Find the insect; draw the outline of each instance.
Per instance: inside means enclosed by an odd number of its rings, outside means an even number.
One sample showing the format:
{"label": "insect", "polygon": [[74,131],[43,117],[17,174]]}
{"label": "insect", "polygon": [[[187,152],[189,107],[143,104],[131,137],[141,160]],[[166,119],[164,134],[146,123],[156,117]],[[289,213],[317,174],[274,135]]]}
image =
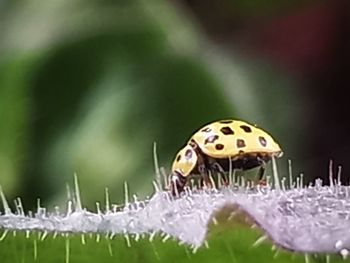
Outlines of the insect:
{"label": "insect", "polygon": [[[172,169],[170,176],[170,191],[175,196],[182,192],[185,186],[194,175],[199,175],[201,182],[211,187],[210,172],[215,171],[223,174],[231,169],[234,170],[248,170],[259,166],[258,177],[260,181],[262,179],[265,171],[265,164],[270,161],[273,157],[281,157],[283,153],[279,145],[268,133],[261,129],[244,121],[236,120],[219,120],[206,125],[193,134],[188,142],[177,154],[173,162]],[[229,184],[225,176],[223,178],[225,185]]]}

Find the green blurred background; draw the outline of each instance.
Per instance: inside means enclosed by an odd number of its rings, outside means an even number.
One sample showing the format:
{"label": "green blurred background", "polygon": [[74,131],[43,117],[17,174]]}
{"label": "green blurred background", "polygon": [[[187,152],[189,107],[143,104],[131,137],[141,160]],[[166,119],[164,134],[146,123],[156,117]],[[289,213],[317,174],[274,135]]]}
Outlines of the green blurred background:
{"label": "green blurred background", "polygon": [[156,141],[160,165],[168,171],[175,153],[200,126],[217,119],[235,118],[258,124],[273,135],[283,148],[285,155],[279,162],[281,176],[287,175],[287,160],[292,159],[295,174],[303,172],[308,181],[320,176],[327,180],[328,159],[333,158],[336,164],[344,164],[343,171],[348,171],[350,138],[347,134],[349,113],[346,90],[349,86],[349,1],[322,1],[192,0],[165,1],[157,0],[82,1],[54,0],[48,1],[30,0],[0,0],[0,183],[10,199],[20,195],[27,209],[34,209],[37,197],[42,198],[44,205],[63,204],[66,197],[66,182],[71,183],[74,173],[78,173],[84,203],[89,206],[103,199],[105,186],[109,188],[113,202],[122,202],[124,181],[128,181],[131,193],[137,193],[141,198],[152,194],[152,182],[154,175],[152,147]]}

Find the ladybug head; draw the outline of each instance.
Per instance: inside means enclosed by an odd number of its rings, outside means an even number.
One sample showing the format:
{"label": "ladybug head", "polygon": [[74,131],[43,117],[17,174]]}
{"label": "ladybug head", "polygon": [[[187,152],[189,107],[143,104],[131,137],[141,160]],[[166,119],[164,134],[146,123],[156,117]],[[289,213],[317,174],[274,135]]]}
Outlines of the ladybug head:
{"label": "ladybug head", "polygon": [[179,151],[173,163],[172,167],[172,171],[170,177],[170,190],[174,196],[176,193],[180,193],[183,189],[186,183],[189,176],[195,169],[197,165],[198,158],[197,154],[191,145],[187,145]]}

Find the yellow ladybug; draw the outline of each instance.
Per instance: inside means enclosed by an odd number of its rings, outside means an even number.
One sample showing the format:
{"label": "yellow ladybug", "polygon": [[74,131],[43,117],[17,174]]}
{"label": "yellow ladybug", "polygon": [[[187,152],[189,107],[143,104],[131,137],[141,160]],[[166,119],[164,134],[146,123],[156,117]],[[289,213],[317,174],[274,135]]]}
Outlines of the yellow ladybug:
{"label": "yellow ladybug", "polygon": [[210,186],[211,184],[209,176],[209,171],[216,171],[222,173],[227,172],[230,168],[238,170],[248,170],[254,168],[259,167],[259,180],[263,177],[265,169],[265,164],[274,157],[279,157],[283,154],[281,149],[277,142],[265,131],[255,126],[243,121],[237,120],[221,120],[206,125],[199,130],[191,137],[186,146],[178,152],[173,163],[170,178],[170,190],[173,195],[182,192],[191,175],[199,175],[204,182]]}

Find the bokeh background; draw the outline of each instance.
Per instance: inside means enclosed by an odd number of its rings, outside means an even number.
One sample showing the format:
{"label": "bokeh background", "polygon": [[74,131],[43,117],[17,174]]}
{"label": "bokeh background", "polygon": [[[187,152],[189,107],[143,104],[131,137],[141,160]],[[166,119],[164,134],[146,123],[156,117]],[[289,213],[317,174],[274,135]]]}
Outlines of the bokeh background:
{"label": "bokeh background", "polygon": [[175,153],[200,126],[217,119],[228,118],[242,119],[262,127],[273,135],[283,148],[285,156],[278,162],[281,176],[287,176],[287,160],[292,159],[294,175],[303,173],[306,182],[321,176],[327,184],[329,159],[333,159],[335,166],[343,165],[343,182],[348,182],[350,136],[348,136],[350,111],[348,90],[350,82],[350,6],[347,0],[317,1],[199,0],[117,0],[82,1],[54,0],[0,0],[0,184],[9,198],[21,196],[26,209],[33,209],[39,196],[44,205],[62,204],[66,198],[66,183],[72,183],[73,173],[78,173],[84,203],[89,206],[104,199],[104,188],[108,187],[113,202],[121,202],[123,197],[123,182],[128,181],[131,192],[143,197],[152,194],[153,166],[153,143],[157,142],[159,162],[168,172]]}

